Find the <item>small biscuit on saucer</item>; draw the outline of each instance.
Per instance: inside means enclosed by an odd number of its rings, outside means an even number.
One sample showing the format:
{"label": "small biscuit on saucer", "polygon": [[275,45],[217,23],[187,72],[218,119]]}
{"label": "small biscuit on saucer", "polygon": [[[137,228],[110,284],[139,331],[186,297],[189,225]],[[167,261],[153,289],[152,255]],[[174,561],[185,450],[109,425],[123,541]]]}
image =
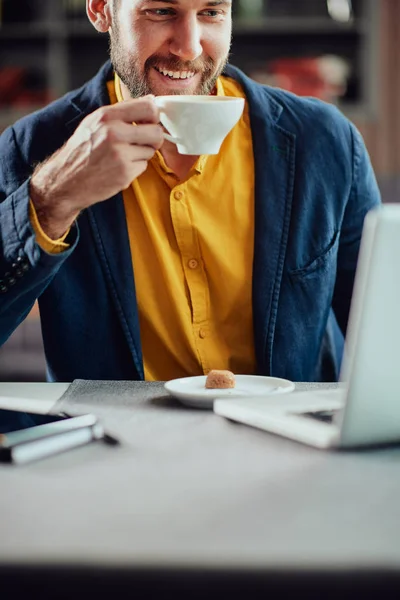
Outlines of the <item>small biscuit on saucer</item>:
{"label": "small biscuit on saucer", "polygon": [[228,370],[211,370],[208,375],[206,380],[205,387],[208,389],[230,389],[235,388],[236,383],[235,374]]}

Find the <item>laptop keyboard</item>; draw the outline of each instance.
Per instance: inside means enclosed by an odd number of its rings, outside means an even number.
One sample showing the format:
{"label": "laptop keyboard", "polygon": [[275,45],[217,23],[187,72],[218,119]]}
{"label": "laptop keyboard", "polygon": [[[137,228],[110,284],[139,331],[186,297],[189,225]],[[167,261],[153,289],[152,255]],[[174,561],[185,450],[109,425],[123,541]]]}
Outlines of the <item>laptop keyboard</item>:
{"label": "laptop keyboard", "polygon": [[310,412],[302,413],[297,413],[301,416],[305,416],[304,417],[316,419],[316,420],[328,423],[332,423],[336,414],[339,412],[339,409],[333,409],[331,410],[326,410]]}

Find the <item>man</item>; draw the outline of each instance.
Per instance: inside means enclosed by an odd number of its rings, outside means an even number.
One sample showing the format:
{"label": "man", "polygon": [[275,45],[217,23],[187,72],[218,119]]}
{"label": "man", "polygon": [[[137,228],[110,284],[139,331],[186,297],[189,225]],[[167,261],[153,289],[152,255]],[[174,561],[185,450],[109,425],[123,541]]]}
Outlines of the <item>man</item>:
{"label": "man", "polygon": [[[338,373],[364,217],[381,200],[369,159],[359,133],[335,108],[312,99],[302,99],[283,91],[258,85],[227,63],[231,37],[231,0],[87,0],[88,17],[98,31],[109,33],[111,60],[90,83],[9,128],[0,139],[0,343],[4,342],[39,299],[43,336],[50,380],[97,379],[136,379],[163,380],[206,373],[212,368],[285,377],[296,381],[335,380]],[[180,156],[173,145],[164,141],[154,94],[223,94],[247,98],[244,115],[225,141],[219,156]]]}

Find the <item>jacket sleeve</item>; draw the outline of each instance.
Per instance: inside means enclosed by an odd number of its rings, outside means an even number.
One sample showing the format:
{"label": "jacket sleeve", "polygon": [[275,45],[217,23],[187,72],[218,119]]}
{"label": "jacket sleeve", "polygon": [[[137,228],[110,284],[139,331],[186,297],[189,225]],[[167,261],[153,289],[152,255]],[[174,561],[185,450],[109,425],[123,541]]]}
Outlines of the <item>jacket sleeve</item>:
{"label": "jacket sleeve", "polygon": [[25,318],[36,300],[43,292],[76,247],[79,236],[77,225],[72,228],[67,240],[70,248],[61,254],[48,254],[38,244],[29,216],[29,186],[32,167],[24,160],[17,143],[14,128],[9,128],[0,137],[0,346],[4,343],[16,328]]}
{"label": "jacket sleeve", "polygon": [[352,184],[344,215],[340,236],[337,267],[337,275],[332,304],[335,315],[342,332],[346,333],[359,250],[364,219],[367,212],[381,204],[380,193],[368,153],[361,135],[351,123],[350,128],[352,144]]}

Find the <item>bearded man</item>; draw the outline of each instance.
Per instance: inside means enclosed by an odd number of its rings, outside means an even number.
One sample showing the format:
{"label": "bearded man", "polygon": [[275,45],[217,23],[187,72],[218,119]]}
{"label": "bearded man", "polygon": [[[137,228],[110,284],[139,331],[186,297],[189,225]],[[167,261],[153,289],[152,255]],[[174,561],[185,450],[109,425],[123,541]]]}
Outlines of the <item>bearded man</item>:
{"label": "bearded man", "polygon": [[[209,373],[210,369],[228,369],[236,373],[278,376],[297,381],[335,381],[338,376],[365,213],[381,202],[379,192],[364,142],[355,127],[333,106],[256,83],[228,62],[232,32],[232,0],[87,0],[87,15],[96,30],[110,36],[110,59],[86,85],[14,124],[0,137],[0,344],[4,343],[38,299],[50,381],[71,381],[75,378],[113,380],[163,380]],[[228,95],[245,99],[244,113],[215,156],[184,156],[165,138],[154,96],[172,95]]]}

